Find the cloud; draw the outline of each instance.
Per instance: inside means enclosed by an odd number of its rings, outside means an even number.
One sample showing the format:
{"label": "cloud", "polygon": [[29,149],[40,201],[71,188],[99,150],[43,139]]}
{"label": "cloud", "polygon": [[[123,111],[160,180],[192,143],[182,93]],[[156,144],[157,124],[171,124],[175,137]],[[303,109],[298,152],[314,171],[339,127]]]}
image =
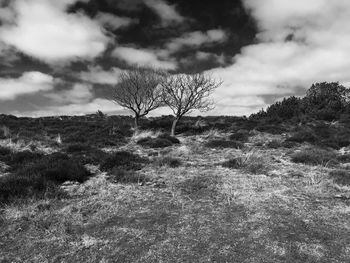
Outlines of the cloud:
{"label": "cloud", "polygon": [[144,4],[151,9],[161,18],[163,26],[167,26],[171,23],[181,23],[185,21],[185,18],[178,13],[174,5],[170,5],[164,1],[162,0],[144,0]]}
{"label": "cloud", "polygon": [[175,62],[171,61],[164,61],[159,59],[157,55],[156,56],[157,51],[150,50],[144,49],[138,49],[130,47],[117,47],[112,53],[112,55],[122,60],[131,65],[135,64],[141,66],[145,66],[159,68],[163,69],[172,70],[176,69],[177,66]]}
{"label": "cloud", "polygon": [[122,17],[107,13],[99,12],[95,17],[94,19],[100,22],[101,25],[106,26],[112,29],[113,30],[126,27],[134,23],[138,22],[137,19],[132,19],[128,17]]}
{"label": "cloud", "polygon": [[56,81],[52,76],[39,72],[33,71],[31,72],[26,72],[20,77],[16,79],[12,78],[0,78],[0,100],[12,100],[16,99],[19,95],[31,94],[43,91],[48,91],[53,89]]}
{"label": "cloud", "polygon": [[213,29],[205,32],[197,31],[186,33],[180,37],[171,39],[166,45],[166,49],[170,52],[172,53],[180,50],[181,48],[186,47],[192,47],[197,48],[203,45],[208,44],[222,43],[223,42],[227,39],[227,36],[226,32],[220,29]]}
{"label": "cloud", "polygon": [[[66,8],[77,0],[64,0],[60,1],[50,0],[38,0],[34,1],[26,0],[15,0],[7,10],[13,10],[14,14],[11,23],[6,23],[0,27],[0,40],[10,46],[14,47],[25,54],[49,63],[70,61],[80,59],[91,59],[99,55],[104,51],[109,40],[104,33],[98,22],[94,21],[80,13],[66,13]],[[2,16],[9,17],[4,10]]]}
{"label": "cloud", "polygon": [[[336,1],[316,0],[305,1],[299,0],[292,1],[282,0],[245,0],[244,3],[254,17],[259,26],[258,43],[244,47],[239,54],[233,58],[234,64],[226,68],[219,68],[208,71],[215,77],[224,81],[223,85],[219,88],[215,95],[219,101],[224,101],[228,105],[237,98],[244,97],[249,97],[253,98],[267,96],[273,96],[277,99],[284,96],[294,94],[302,88],[306,90],[312,83],[326,81],[338,81],[342,83],[349,83],[350,79],[350,43],[350,24],[348,23],[350,15],[350,2],[343,0]],[[231,107],[226,108],[227,114],[235,114],[237,109],[232,103]],[[261,101],[255,105],[251,105],[250,109],[261,105]]]}
{"label": "cloud", "polygon": [[122,71],[121,69],[114,67],[108,70],[103,70],[100,66],[97,66],[93,67],[89,67],[89,70],[85,72],[80,72],[78,75],[81,80],[91,83],[98,84],[116,85],[119,81],[119,76]]}
{"label": "cloud", "polygon": [[92,92],[92,85],[88,85],[79,83],[76,83],[71,89],[59,91],[53,91],[55,92],[45,94],[45,97],[52,99],[55,104],[65,104],[69,103],[80,104],[88,103],[93,97],[94,96]]}
{"label": "cloud", "polygon": [[105,113],[126,113],[123,108],[122,108],[113,102],[107,99],[96,98],[91,101],[87,103],[74,103],[63,105],[56,105],[45,107],[39,110],[34,111],[22,112],[17,112],[15,111],[11,113],[20,116],[30,116],[34,117],[45,116],[76,115],[83,115],[96,112],[100,110]]}

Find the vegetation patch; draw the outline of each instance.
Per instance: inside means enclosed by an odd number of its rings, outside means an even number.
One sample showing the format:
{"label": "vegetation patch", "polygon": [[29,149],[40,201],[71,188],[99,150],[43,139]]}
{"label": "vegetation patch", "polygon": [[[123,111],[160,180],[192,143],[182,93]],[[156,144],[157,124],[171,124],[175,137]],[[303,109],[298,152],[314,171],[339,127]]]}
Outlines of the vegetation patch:
{"label": "vegetation patch", "polygon": [[317,148],[308,148],[297,152],[291,155],[291,157],[292,161],[296,163],[300,163],[312,165],[330,166],[334,166],[339,163],[336,158],[336,154],[333,152],[325,149]]}
{"label": "vegetation patch", "polygon": [[89,144],[81,143],[73,143],[75,144],[71,144],[67,146],[65,150],[66,150],[67,153],[85,152],[92,150],[92,148]]}
{"label": "vegetation patch", "polygon": [[85,167],[75,162],[66,155],[57,153],[42,157],[38,160],[26,164],[15,172],[0,178],[0,201],[5,202],[14,198],[35,197],[43,197],[47,195],[55,195],[59,193],[58,186],[65,181],[72,181],[83,182],[89,178],[90,174]]}
{"label": "vegetation patch", "polygon": [[209,196],[213,196],[217,193],[217,189],[218,179],[215,177],[213,177],[205,175],[197,175],[192,177],[178,183],[177,186],[179,190],[184,194],[192,196],[199,196],[204,195]]}
{"label": "vegetation patch", "polygon": [[350,186],[350,171],[346,170],[334,170],[330,172],[330,175],[332,179],[333,179],[335,183],[342,185]]}
{"label": "vegetation patch", "polygon": [[242,149],[244,146],[245,145],[241,142],[237,141],[219,140],[211,140],[206,143],[206,147],[211,148],[229,148]]}
{"label": "vegetation patch", "polygon": [[241,156],[234,158],[228,160],[222,163],[222,166],[227,168],[234,169],[241,169],[249,173],[255,174],[259,174],[266,173],[270,170],[268,164],[268,162],[260,155],[256,153],[252,152],[253,153],[247,153]]}
{"label": "vegetation patch", "polygon": [[234,141],[247,142],[249,138],[249,131],[245,130],[240,130],[230,135],[229,138],[230,140]]}
{"label": "vegetation patch", "polygon": [[127,170],[119,167],[116,167],[112,168],[108,175],[107,179],[112,182],[115,183],[142,183],[146,181],[146,177],[144,175],[140,174],[133,170]]}
{"label": "vegetation patch", "polygon": [[273,140],[271,141],[270,141],[266,144],[267,148],[275,149],[283,147],[283,145],[281,141],[277,140]]}
{"label": "vegetation patch", "polygon": [[118,167],[127,170],[140,170],[147,161],[146,159],[142,158],[139,156],[126,151],[120,151],[106,157],[106,158],[102,163],[100,167],[101,171],[110,171],[114,168]]}
{"label": "vegetation patch", "polygon": [[163,148],[171,146],[174,144],[178,144],[181,142],[176,138],[166,134],[162,134],[155,138],[149,137],[147,137],[143,138],[137,141],[137,145],[138,144],[144,147],[155,148]]}
{"label": "vegetation patch", "polygon": [[178,167],[182,165],[182,161],[178,158],[171,157],[167,156],[168,157],[162,157],[157,159],[156,161],[156,165],[161,166],[167,166],[173,168],[174,168]]}

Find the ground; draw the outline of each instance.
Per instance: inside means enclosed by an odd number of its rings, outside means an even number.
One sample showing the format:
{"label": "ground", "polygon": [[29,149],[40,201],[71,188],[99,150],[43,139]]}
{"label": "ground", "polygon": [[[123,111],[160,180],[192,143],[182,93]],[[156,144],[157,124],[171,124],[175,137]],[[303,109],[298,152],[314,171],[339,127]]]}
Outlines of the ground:
{"label": "ground", "polygon": [[[0,262],[248,262],[310,262],[341,263],[350,262],[350,187],[338,185],[328,176],[330,168],[293,163],[290,159],[290,153],[299,150],[282,148],[274,149],[256,146],[273,139],[281,139],[280,135],[274,136],[257,132],[243,149],[220,148],[212,149],[203,146],[210,136],[226,137],[226,134],[208,134],[193,136],[180,136],[181,144],[160,150],[146,149],[132,142],[120,148],[146,156],[169,156],[181,159],[182,165],[172,168],[151,163],[137,173],[148,178],[147,182],[128,184],[114,183],[108,180],[108,175],[99,171],[98,167],[88,166],[96,175],[83,184],[67,183],[63,187],[71,197],[65,199],[25,200],[2,207],[0,221]],[[256,160],[263,163],[262,170],[253,173],[248,170],[227,168],[221,165],[224,161],[237,156],[257,156]],[[105,150],[113,151],[118,149],[111,147]]]}

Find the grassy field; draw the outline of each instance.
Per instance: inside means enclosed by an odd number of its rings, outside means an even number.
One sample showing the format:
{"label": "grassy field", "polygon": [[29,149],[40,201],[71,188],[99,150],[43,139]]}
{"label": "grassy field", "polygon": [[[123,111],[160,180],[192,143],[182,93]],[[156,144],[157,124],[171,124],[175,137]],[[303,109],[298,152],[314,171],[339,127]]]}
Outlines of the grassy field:
{"label": "grassy field", "polygon": [[[283,148],[284,136],[258,132],[253,132],[242,148],[223,143],[231,135],[211,130],[201,135],[179,136],[180,143],[160,149],[147,148],[138,144],[132,139],[122,146],[109,146],[102,150],[110,153],[123,150],[134,153],[149,160],[139,169],[128,171],[100,171],[97,165],[85,165],[93,175],[83,183],[67,182],[60,187],[67,195],[60,198],[27,198],[8,203],[0,207],[0,262],[250,262],[308,262],[341,263],[350,262],[350,198],[349,171],[345,162],[333,164],[329,160],[332,156],[322,156],[320,163],[308,161],[308,147],[305,143]],[[122,172],[124,177],[132,176],[135,180],[122,182],[117,180]],[[304,154],[301,161],[295,154]],[[340,154],[334,150],[334,159]],[[313,152],[313,156],[325,153]]]}

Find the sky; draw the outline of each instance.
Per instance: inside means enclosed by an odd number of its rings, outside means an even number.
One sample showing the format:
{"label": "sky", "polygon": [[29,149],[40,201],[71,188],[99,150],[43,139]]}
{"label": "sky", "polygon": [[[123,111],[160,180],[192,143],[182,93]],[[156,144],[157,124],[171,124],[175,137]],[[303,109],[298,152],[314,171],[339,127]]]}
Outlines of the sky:
{"label": "sky", "polygon": [[[118,75],[134,65],[159,68],[174,74],[203,72],[223,82],[213,95],[216,107],[204,115],[249,115],[287,96],[303,96],[312,83],[337,81],[346,87],[350,87],[350,1],[344,0],[151,0],[0,0],[0,113],[22,116],[77,115],[93,113],[98,110],[110,114],[131,114],[110,100],[111,95],[119,80]],[[156,111],[151,115],[171,114],[164,108]]]}

